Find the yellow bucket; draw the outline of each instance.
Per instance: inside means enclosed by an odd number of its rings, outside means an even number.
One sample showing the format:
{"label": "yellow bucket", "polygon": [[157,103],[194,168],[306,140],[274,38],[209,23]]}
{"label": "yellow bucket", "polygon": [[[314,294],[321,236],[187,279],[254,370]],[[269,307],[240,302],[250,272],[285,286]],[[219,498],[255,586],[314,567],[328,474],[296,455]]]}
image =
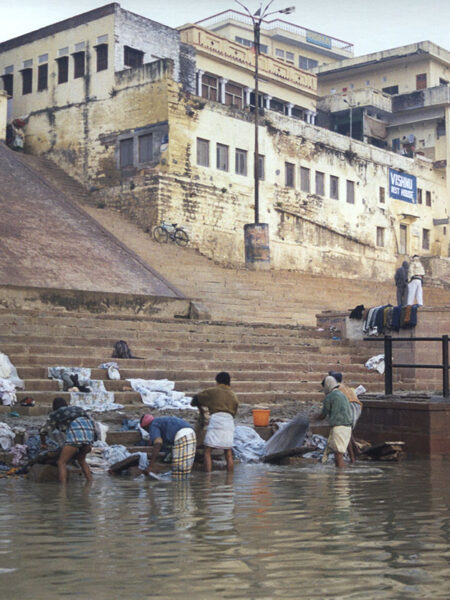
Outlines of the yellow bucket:
{"label": "yellow bucket", "polygon": [[255,427],[265,427],[269,425],[270,413],[270,409],[254,409],[253,412],[253,422]]}

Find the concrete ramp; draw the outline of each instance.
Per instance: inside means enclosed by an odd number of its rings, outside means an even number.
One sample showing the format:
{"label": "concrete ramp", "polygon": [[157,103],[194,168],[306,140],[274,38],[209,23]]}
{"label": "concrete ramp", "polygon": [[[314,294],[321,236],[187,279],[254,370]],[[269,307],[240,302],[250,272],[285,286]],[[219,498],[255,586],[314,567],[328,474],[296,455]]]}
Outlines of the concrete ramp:
{"label": "concrete ramp", "polygon": [[16,153],[0,142],[0,285],[7,285],[123,293],[182,298],[182,294],[159,274],[78,206],[53,188]]}

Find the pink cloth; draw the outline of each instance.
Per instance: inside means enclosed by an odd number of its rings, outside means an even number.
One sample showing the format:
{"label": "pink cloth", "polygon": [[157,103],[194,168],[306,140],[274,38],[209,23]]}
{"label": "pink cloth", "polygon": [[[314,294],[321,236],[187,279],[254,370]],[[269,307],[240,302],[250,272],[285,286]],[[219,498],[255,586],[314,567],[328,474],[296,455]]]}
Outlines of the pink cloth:
{"label": "pink cloth", "polygon": [[140,424],[142,428],[146,428],[147,427],[151,424],[154,419],[154,416],[150,414],[145,414],[142,418],[141,424]]}

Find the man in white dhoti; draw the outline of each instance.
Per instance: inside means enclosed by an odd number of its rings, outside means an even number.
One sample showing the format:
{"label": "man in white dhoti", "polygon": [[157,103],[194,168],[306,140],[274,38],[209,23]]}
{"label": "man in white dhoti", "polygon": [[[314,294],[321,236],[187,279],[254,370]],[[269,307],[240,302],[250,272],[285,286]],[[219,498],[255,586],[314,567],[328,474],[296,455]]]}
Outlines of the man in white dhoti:
{"label": "man in white dhoti", "polygon": [[211,453],[213,448],[224,450],[225,457],[228,471],[233,470],[233,460],[232,451],[234,432],[234,420],[239,404],[235,394],[230,387],[231,379],[229,373],[225,372],[221,372],[216,375],[216,387],[208,388],[194,396],[192,403],[193,406],[208,408],[210,415],[211,415],[204,442],[204,461],[205,471],[210,472],[212,469],[212,458]]}

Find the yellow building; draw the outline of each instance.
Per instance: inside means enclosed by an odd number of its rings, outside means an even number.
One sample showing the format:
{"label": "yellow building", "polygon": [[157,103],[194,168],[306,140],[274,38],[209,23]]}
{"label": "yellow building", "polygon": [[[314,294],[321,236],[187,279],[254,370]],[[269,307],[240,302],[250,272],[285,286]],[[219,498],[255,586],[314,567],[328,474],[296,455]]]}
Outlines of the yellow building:
{"label": "yellow building", "polygon": [[[0,44],[0,69],[5,87],[12,84],[12,117],[26,114],[25,151],[49,156],[92,191],[92,200],[122,211],[146,229],[164,220],[188,225],[194,245],[205,254],[224,263],[244,263],[243,225],[253,222],[254,111],[252,104],[254,54],[249,48],[196,25],[183,26],[179,32],[124,10],[113,4]],[[415,252],[430,258],[449,256],[447,170],[438,168],[425,155],[403,156],[313,124],[316,110],[316,75],[268,56],[261,56],[262,106],[259,133],[260,221],[269,225],[272,266],[358,277],[390,278],[400,257]],[[60,59],[67,56],[67,82],[60,82]],[[23,93],[28,76],[21,73],[31,68],[31,91]],[[39,89],[45,80],[38,66],[47,65],[47,89]],[[84,75],[78,75],[79,53],[84,53]],[[380,93],[382,107],[386,97]]]}
{"label": "yellow building", "polygon": [[[280,18],[264,19],[261,24],[260,50],[263,54],[304,70],[309,70],[321,65],[353,57],[353,44],[319,32],[302,27]],[[253,48],[253,27],[250,17],[244,13],[236,10],[227,10],[195,23],[232,41],[249,48]]]}

